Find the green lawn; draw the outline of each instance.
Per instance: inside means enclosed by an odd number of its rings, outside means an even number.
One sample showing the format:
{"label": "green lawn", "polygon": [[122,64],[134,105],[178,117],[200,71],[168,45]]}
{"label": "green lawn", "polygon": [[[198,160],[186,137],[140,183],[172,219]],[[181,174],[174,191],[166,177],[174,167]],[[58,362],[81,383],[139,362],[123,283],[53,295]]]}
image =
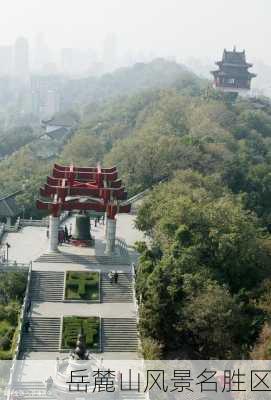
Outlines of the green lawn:
{"label": "green lawn", "polygon": [[99,301],[99,281],[100,281],[98,272],[80,272],[68,271],[66,275],[65,300],[70,300],[93,301]]}
{"label": "green lawn", "polygon": [[74,350],[75,348],[77,337],[81,330],[82,329],[85,336],[86,344],[87,349],[93,351],[100,351],[100,319],[97,317],[79,317],[74,316],[70,317],[63,317],[62,343],[62,350]]}

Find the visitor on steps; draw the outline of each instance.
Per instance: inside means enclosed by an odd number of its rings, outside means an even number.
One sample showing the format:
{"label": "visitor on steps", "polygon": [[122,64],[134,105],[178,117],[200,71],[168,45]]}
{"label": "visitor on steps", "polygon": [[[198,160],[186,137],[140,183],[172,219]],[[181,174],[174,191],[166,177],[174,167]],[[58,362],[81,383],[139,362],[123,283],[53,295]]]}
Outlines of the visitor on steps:
{"label": "visitor on steps", "polygon": [[30,296],[27,303],[26,312],[29,313],[29,310],[30,312],[32,302]]}
{"label": "visitor on steps", "polygon": [[30,329],[30,322],[28,318],[27,321],[25,323],[25,332],[28,333]]}
{"label": "visitor on steps", "polygon": [[45,380],[46,388],[46,395],[47,395],[51,392],[53,385],[53,380],[51,376]]}
{"label": "visitor on steps", "polygon": [[114,283],[117,284],[118,282],[118,273],[116,270],[114,273]]}
{"label": "visitor on steps", "polygon": [[109,279],[111,284],[113,284],[113,281],[114,275],[113,271],[110,271],[108,274]]}

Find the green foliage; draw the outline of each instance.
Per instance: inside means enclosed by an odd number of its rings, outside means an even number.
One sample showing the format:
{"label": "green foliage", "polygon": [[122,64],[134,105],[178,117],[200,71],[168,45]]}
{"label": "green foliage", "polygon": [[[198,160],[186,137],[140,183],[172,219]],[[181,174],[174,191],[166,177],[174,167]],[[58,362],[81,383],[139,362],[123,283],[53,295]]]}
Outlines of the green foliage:
{"label": "green foliage", "polygon": [[76,345],[77,335],[82,331],[85,336],[86,346],[88,350],[95,351],[100,351],[100,319],[97,317],[63,317],[62,343],[62,349],[67,350],[74,350]]}
{"label": "green foliage", "polygon": [[65,299],[70,300],[80,300],[95,301],[99,300],[99,272],[72,272],[68,271],[66,277]]}
{"label": "green foliage", "polygon": [[31,127],[19,127],[17,128],[13,128],[5,132],[1,135],[0,136],[0,157],[3,157],[11,154],[26,144],[31,142],[35,137],[33,130]]}
{"label": "green foliage", "polygon": [[[12,301],[16,301],[21,302],[23,299],[25,291],[27,278],[27,274],[19,272],[1,272],[0,289],[0,297],[1,303],[6,304]],[[0,312],[1,314],[1,309]]]}
{"label": "green foliage", "polygon": [[23,272],[1,272],[0,287],[0,360],[5,360],[12,359],[14,349],[13,349],[16,336],[15,334],[18,322],[18,319],[25,292],[27,279],[27,274]]}
{"label": "green foliage", "polygon": [[248,354],[250,346],[254,343],[264,318],[263,313],[255,304],[253,300],[256,288],[269,274],[269,263],[267,254],[261,243],[261,232],[256,216],[244,210],[241,199],[230,194],[226,189],[221,190],[219,178],[205,177],[193,171],[178,172],[174,179],[156,187],[142,204],[137,219],[137,227],[145,231],[152,239],[152,248],[148,249],[141,244],[138,248],[141,254],[137,275],[136,291],[140,304],[140,330],[143,337],[151,338],[162,344],[165,351],[170,352],[174,348],[177,353],[186,351],[186,356],[204,358],[214,357],[221,358],[237,358]]}
{"label": "green foliage", "polygon": [[156,341],[150,338],[146,338],[148,337],[142,339],[141,344],[142,350],[142,354],[145,360],[157,360],[161,359],[162,353],[161,345]]}

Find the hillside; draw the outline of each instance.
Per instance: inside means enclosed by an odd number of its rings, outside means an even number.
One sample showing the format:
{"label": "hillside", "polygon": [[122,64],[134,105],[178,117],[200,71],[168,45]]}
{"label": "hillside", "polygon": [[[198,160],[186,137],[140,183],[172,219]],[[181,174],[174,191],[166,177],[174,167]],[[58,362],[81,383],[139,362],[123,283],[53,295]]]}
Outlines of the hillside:
{"label": "hillside", "polygon": [[149,63],[138,63],[131,67],[123,68],[97,78],[92,77],[83,79],[70,80],[62,87],[61,94],[66,109],[81,107],[92,103],[96,104],[120,96],[133,94],[143,90],[162,88],[166,88],[178,85],[192,88],[193,81],[197,80],[196,75],[188,70],[185,66],[169,61],[162,59],[156,59]]}
{"label": "hillside", "polygon": [[178,358],[246,358],[255,353],[257,357],[270,358],[268,333],[271,329],[268,322],[271,317],[270,293],[271,283],[270,267],[271,195],[271,104],[266,98],[246,100],[239,98],[235,100],[205,87],[205,81],[192,77],[176,81],[167,87],[142,90],[136,93],[90,104],[82,109],[80,126],[67,143],[62,143],[56,157],[49,160],[40,160],[30,144],[26,145],[1,162],[0,183],[3,192],[14,191],[24,184],[25,190],[19,200],[25,208],[25,216],[39,217],[35,204],[38,190],[54,162],[88,165],[101,161],[104,166],[117,165],[130,196],[147,188],[154,188],[139,210],[136,224],[149,238],[148,243],[139,243],[137,247],[141,254],[137,276],[137,294],[140,301],[140,330],[145,358],[169,357]]}

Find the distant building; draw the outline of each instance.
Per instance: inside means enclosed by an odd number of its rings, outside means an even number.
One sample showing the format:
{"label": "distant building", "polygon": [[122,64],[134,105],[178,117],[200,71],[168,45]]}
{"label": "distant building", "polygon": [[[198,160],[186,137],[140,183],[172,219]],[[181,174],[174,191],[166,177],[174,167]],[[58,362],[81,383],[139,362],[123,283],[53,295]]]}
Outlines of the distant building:
{"label": "distant building", "polygon": [[25,83],[29,81],[30,72],[29,69],[29,49],[28,42],[25,38],[21,37],[16,40],[14,47],[14,57],[13,59],[14,63],[14,67],[13,69],[15,77],[19,79],[21,81]]}
{"label": "distant building", "polygon": [[45,101],[43,105],[40,109],[40,115],[44,118],[49,118],[60,111],[60,98],[59,93],[55,90],[48,90],[45,97]]}
{"label": "distant building", "polygon": [[12,67],[12,57],[13,55],[11,46],[0,46],[0,76],[7,76],[11,75]]}
{"label": "distant building", "polygon": [[46,130],[39,139],[48,140],[62,140],[67,138],[73,133],[77,126],[79,121],[71,114],[57,114],[52,118],[48,120],[42,120],[42,127]]}
{"label": "distant building", "polygon": [[60,96],[61,88],[63,83],[61,78],[56,75],[45,76],[41,75],[31,75],[31,85],[32,107],[32,113],[38,116],[42,119],[46,119],[49,120],[52,116],[60,111],[61,105]]}
{"label": "distant building", "polygon": [[238,52],[234,46],[233,51],[228,51],[225,49],[223,54],[222,61],[215,62],[219,69],[211,72],[214,77],[214,86],[215,88],[224,92],[236,93],[240,95],[246,96],[250,96],[251,84],[251,80],[257,75],[248,71],[248,69],[254,65],[246,62],[246,57],[245,50]]}

